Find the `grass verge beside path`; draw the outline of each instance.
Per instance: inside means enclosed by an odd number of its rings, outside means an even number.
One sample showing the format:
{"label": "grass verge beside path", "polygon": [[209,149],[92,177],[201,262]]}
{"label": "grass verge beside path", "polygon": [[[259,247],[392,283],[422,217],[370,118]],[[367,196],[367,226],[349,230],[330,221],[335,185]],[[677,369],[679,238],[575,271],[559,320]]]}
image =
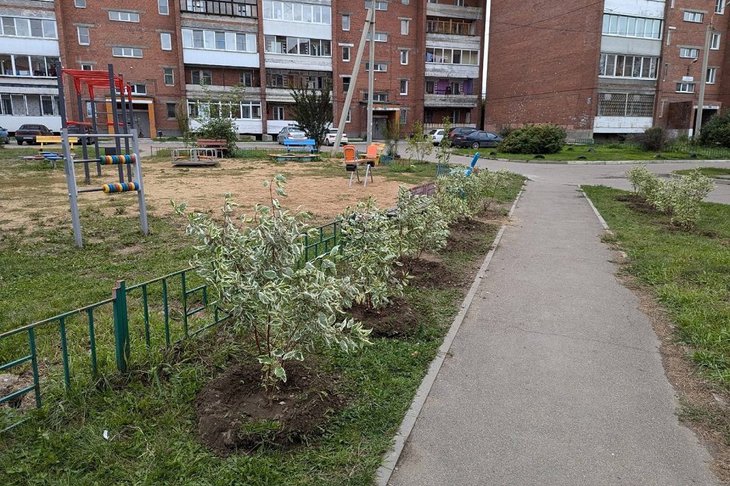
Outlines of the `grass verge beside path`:
{"label": "grass verge beside path", "polygon": [[679,338],[692,347],[692,359],[723,389],[730,390],[730,282],[730,205],[702,203],[702,216],[696,229],[690,232],[682,231],[670,226],[668,216],[658,213],[632,201],[627,192],[600,186],[591,186],[583,188],[615,234],[615,241],[629,256],[628,270],[642,282],[650,286],[678,326]]}
{"label": "grass verge beside path", "polygon": [[682,175],[687,175],[691,173],[695,170],[699,170],[703,175],[710,177],[730,177],[730,168],[706,167],[700,167],[696,169],[686,169],[674,171],[675,174]]}

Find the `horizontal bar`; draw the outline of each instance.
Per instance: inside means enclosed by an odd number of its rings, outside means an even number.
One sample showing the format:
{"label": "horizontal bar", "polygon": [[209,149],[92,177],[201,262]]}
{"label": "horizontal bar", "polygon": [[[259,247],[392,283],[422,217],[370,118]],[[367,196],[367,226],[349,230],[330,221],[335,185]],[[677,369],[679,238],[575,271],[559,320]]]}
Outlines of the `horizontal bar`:
{"label": "horizontal bar", "polygon": [[187,316],[192,316],[206,310],[207,306],[203,306],[205,305],[198,307],[191,310],[187,312],[186,313]]}
{"label": "horizontal bar", "polygon": [[84,188],[76,190],[79,193],[84,193],[99,192],[103,192],[103,188],[91,188],[83,189]]}
{"label": "horizontal bar", "polygon": [[35,385],[32,385],[25,388],[19,390],[11,394],[4,397],[0,398],[0,404],[7,402],[13,399],[26,394],[35,389]]}
{"label": "horizontal bar", "polygon": [[5,433],[24,423],[30,419],[30,417],[26,417],[26,418],[8,426],[0,431],[0,435],[4,434]]}
{"label": "horizontal bar", "polygon": [[190,295],[193,293],[204,289],[207,286],[204,284],[189,290],[185,293],[188,295]]}
{"label": "horizontal bar", "polygon": [[[78,136],[79,138],[83,137],[104,138],[106,137],[111,138],[133,138],[133,134],[95,134],[87,133],[85,134],[79,134]],[[76,136],[75,133],[74,136]]]}
{"label": "horizontal bar", "polygon": [[127,292],[134,290],[143,286],[152,284],[181,274],[190,271],[195,270],[195,267],[190,267],[185,269],[174,272],[154,279],[127,287]]}
{"label": "horizontal bar", "polygon": [[90,309],[95,309],[103,305],[109,304],[113,302],[113,299],[109,298],[74,310],[70,311],[39,321],[2,333],[0,333],[0,339],[2,339],[39,326],[57,321],[62,318],[66,318],[75,314],[84,312]]}
{"label": "horizontal bar", "polygon": [[4,364],[0,367],[0,371],[4,371],[24,363],[31,360],[32,359],[32,355],[27,355],[27,356],[20,358],[8,363]]}

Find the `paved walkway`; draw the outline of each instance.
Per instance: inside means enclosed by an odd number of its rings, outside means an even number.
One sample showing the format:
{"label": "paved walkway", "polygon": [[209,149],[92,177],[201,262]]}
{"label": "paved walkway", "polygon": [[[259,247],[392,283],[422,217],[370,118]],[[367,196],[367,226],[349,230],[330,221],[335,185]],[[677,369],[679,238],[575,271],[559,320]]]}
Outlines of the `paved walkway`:
{"label": "paved walkway", "polygon": [[528,185],[476,297],[428,397],[390,482],[392,486],[411,485],[708,485],[717,483],[709,468],[710,456],[691,431],[677,422],[675,393],[664,374],[656,337],[646,316],[639,311],[637,298],[615,280],[611,252],[600,241],[601,226],[577,187],[545,177]]}

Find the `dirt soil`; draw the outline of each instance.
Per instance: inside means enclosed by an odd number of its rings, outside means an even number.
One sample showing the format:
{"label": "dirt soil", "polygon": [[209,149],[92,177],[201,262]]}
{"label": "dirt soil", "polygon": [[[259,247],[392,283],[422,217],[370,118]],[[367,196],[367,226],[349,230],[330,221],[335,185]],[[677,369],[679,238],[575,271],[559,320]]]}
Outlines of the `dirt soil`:
{"label": "dirt soil", "polygon": [[[171,200],[188,203],[189,209],[202,212],[217,211],[222,207],[224,195],[230,192],[243,209],[251,208],[258,203],[268,204],[270,191],[262,185],[278,173],[286,174],[288,181],[286,188],[288,196],[281,201],[285,207],[310,212],[317,222],[330,220],[344,209],[370,196],[377,200],[380,208],[394,205],[400,184],[408,187],[412,185],[384,179],[375,169],[374,182],[369,182],[366,188],[356,182],[349,188],[347,175],[343,169],[341,175],[329,168],[323,169],[328,163],[340,168],[340,162],[296,163],[280,163],[243,159],[221,159],[219,167],[181,168],[172,167],[169,161],[153,160],[143,162],[145,193],[150,215],[165,216],[172,213]],[[52,171],[29,172],[12,178],[0,170],[0,183],[4,182],[0,202],[0,231],[33,227],[70,220],[67,191],[63,170],[59,168]],[[107,215],[114,216],[118,204],[127,204],[131,207],[125,214],[137,217],[136,198],[125,195],[107,195],[101,192],[83,194],[79,198],[80,211],[88,207],[100,208]],[[105,166],[103,177],[92,177],[92,187],[115,180],[115,174]],[[28,188],[42,183],[43,191],[33,191]],[[80,185],[84,178],[77,174]]]}
{"label": "dirt soil", "polygon": [[392,300],[391,304],[381,309],[370,309],[362,305],[355,305],[349,311],[352,316],[357,320],[362,322],[364,327],[368,329],[372,329],[371,337],[403,338],[412,334],[419,328],[419,317],[407,301],[402,298],[397,298]]}
{"label": "dirt soil", "polygon": [[314,439],[322,433],[322,426],[332,414],[342,409],[346,403],[346,398],[337,391],[338,377],[309,368],[298,362],[290,362],[287,367],[287,382],[280,385],[269,397],[260,384],[261,365],[252,362],[242,365],[232,366],[207,384],[197,396],[195,404],[198,422],[198,432],[200,440],[217,454],[224,456],[237,452],[249,453],[264,445],[291,446]]}

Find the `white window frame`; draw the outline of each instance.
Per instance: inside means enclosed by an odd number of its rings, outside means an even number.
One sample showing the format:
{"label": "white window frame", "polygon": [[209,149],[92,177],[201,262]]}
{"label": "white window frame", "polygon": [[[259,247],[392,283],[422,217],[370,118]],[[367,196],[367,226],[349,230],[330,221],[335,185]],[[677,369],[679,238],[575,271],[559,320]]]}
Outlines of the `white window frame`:
{"label": "white window frame", "polygon": [[408,95],[409,87],[409,81],[406,79],[401,79],[400,81],[399,90],[399,94],[402,96],[406,96]]}
{"label": "white window frame", "polygon": [[114,10],[110,10],[108,13],[109,20],[112,21],[134,23],[140,23],[140,15],[138,12],[126,11]]}
{"label": "white window frame", "polygon": [[721,33],[719,32],[712,32],[711,36],[710,49],[711,50],[719,50],[721,45]]}
{"label": "white window frame", "polygon": [[709,85],[713,85],[716,84],[718,67],[708,67],[707,70],[705,83]]}
{"label": "white window frame", "polygon": [[351,47],[349,46],[341,46],[342,50],[342,54],[341,59],[342,57],[342,62],[350,62],[351,60]]}
{"label": "white window frame", "polygon": [[74,7],[79,8],[86,8],[86,0],[74,0]]}
{"label": "white window frame", "polygon": [[405,36],[409,35],[409,31],[410,21],[409,19],[401,19],[400,22],[400,33]]}
{"label": "white window frame", "polygon": [[699,49],[697,48],[685,47],[680,47],[679,52],[679,56],[680,58],[689,59],[697,59],[699,56]]}
{"label": "white window frame", "polygon": [[409,63],[409,50],[407,49],[400,49],[399,56],[401,65],[408,65]]}
{"label": "white window frame", "polygon": [[[77,36],[78,44],[84,46],[90,46],[90,28],[87,26],[77,26]],[[85,36],[81,34],[85,31]],[[85,37],[85,41],[81,38]]]}
{"label": "white window frame", "polygon": [[688,93],[690,94],[695,92],[695,84],[694,82],[688,83],[682,82],[678,82],[680,83],[676,83],[676,87],[675,91],[678,93]]}
{"label": "white window frame", "polygon": [[704,19],[704,13],[702,12],[687,10],[683,11],[683,21],[687,22],[696,23],[702,23]]}
{"label": "white window frame", "polygon": [[170,0],[158,0],[158,14],[167,16],[170,14],[169,1]]}
{"label": "white window frame", "polygon": [[[175,81],[174,68],[170,67],[163,67],[163,84],[166,86],[173,86],[175,85]],[[170,83],[166,83],[167,79],[168,73],[171,78],[172,82]]]}
{"label": "white window frame", "polygon": [[725,9],[725,5],[727,0],[716,0],[715,3],[715,7],[714,12],[721,15],[724,14]]}
{"label": "white window frame", "polygon": [[172,34],[168,32],[161,32],[160,35],[160,40],[161,50],[166,51],[171,51],[173,50],[172,45]]}
{"label": "white window frame", "polygon": [[[93,70],[93,64],[91,63],[83,62],[81,63],[80,64],[80,69],[83,70]],[[88,68],[88,69],[85,68],[89,67]]]}
{"label": "white window frame", "polygon": [[350,14],[343,14],[341,17],[341,27],[342,31],[350,31],[351,25],[351,18]]}
{"label": "white window frame", "polygon": [[113,46],[112,49],[112,56],[115,57],[138,58],[143,58],[143,51],[141,48],[120,46]]}
{"label": "white window frame", "polygon": [[283,106],[279,105],[274,105],[272,112],[273,120],[285,120],[285,110]]}

